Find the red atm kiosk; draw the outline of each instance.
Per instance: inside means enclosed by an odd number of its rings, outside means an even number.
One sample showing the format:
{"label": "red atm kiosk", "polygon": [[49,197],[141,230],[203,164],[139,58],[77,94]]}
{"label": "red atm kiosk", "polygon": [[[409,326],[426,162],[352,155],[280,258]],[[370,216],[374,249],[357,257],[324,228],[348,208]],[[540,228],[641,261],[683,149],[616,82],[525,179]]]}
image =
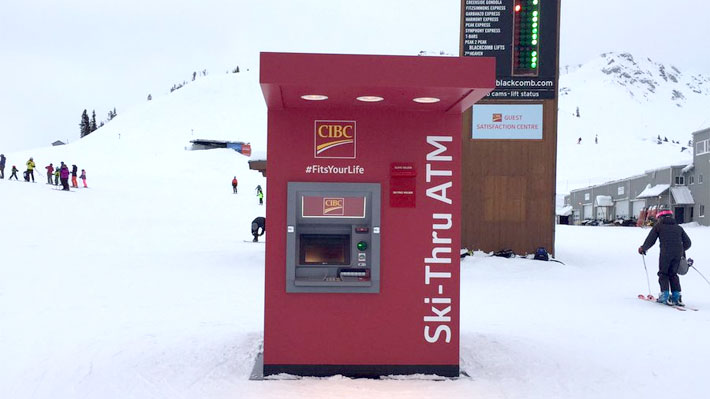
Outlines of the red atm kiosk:
{"label": "red atm kiosk", "polygon": [[268,201],[266,213],[268,236],[265,265],[264,375],[283,373],[313,376],[341,375],[360,377],[416,373],[459,376],[459,289],[462,113],[495,87],[495,66],[492,58],[479,58],[262,53],[260,82],[268,108]]}

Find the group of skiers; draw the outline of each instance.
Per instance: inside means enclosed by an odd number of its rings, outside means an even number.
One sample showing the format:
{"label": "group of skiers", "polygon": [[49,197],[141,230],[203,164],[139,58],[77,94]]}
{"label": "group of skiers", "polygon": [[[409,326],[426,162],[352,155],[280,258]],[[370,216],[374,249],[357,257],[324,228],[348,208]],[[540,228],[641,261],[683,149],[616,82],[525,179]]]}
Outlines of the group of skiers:
{"label": "group of skiers", "polygon": [[[58,186],[61,180],[62,190],[69,191],[69,180],[70,174],[72,187],[79,188],[77,178],[82,179],[84,188],[88,188],[86,181],[86,172],[83,168],[79,176],[77,165],[72,165],[71,168],[63,162],[60,162],[60,165],[56,167],[51,163],[45,167],[47,174],[47,184]],[[26,169],[23,173],[24,182],[35,182],[34,171],[37,167],[32,156],[26,163]],[[4,172],[6,161],[4,154],[0,154],[0,178],[4,180]],[[19,180],[17,173],[19,170],[14,164],[11,170],[11,174],[8,180],[12,179]]]}
{"label": "group of skiers", "polygon": [[678,273],[680,263],[685,257],[686,252],[691,246],[691,240],[683,229],[676,221],[671,210],[662,206],[656,215],[657,221],[652,228],[643,244],[638,249],[639,254],[645,255],[647,250],[655,244],[656,240],[660,240],[659,270],[657,274],[661,292],[657,300],[658,302],[676,306],[685,306],[682,300],[680,279]]}
{"label": "group of skiers", "polygon": [[[261,186],[257,184],[256,189],[256,195],[259,200],[259,205],[263,205],[264,194]],[[236,177],[237,176],[234,176],[232,182],[233,193],[236,194],[238,193],[238,181]]]}

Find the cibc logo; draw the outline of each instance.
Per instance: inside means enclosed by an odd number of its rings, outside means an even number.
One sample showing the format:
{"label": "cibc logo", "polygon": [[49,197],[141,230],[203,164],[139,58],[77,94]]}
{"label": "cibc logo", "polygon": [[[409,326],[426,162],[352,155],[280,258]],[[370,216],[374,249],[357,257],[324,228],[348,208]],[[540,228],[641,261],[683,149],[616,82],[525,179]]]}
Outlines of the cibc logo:
{"label": "cibc logo", "polygon": [[323,198],[323,215],[344,215],[344,198]]}
{"label": "cibc logo", "polygon": [[315,120],[314,143],[314,158],[329,158],[352,159],[356,158],[356,121],[337,121]]}

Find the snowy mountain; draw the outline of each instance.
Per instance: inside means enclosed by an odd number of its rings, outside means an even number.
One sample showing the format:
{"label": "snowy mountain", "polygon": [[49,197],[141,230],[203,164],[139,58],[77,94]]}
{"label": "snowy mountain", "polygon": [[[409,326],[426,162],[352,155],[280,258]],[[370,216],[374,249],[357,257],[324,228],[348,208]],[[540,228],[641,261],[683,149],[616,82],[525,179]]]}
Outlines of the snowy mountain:
{"label": "snowy mountain", "polygon": [[[566,264],[519,258],[504,259],[479,252],[461,261],[461,379],[442,381],[430,376],[392,376],[378,380],[278,377],[269,381],[248,380],[263,340],[264,274],[264,245],[250,243],[250,220],[265,213],[255,197],[255,185],[268,189],[261,174],[247,169],[247,158],[231,150],[185,151],[192,138],[250,141],[256,151],[263,150],[266,110],[255,72],[203,78],[169,94],[124,111],[110,123],[81,140],[64,146],[7,154],[8,164],[22,169],[30,155],[39,164],[35,184],[0,179],[0,398],[26,399],[103,398],[321,398],[346,397],[389,398],[590,398],[703,397],[710,389],[705,370],[710,351],[703,331],[710,330],[710,289],[692,270],[683,280],[685,302],[702,310],[682,312],[634,298],[650,289],[636,248],[648,232],[639,228],[620,228],[557,226],[556,256]],[[560,133],[561,158],[578,149],[578,159],[570,158],[560,168],[560,176],[572,178],[576,163],[614,164],[618,168],[648,168],[648,159],[638,152],[655,150],[660,158],[679,151],[674,144],[653,144],[657,131],[615,130],[616,135],[599,130],[600,143],[594,147],[591,124],[611,123],[597,117],[615,110],[602,99],[628,108],[642,97],[625,94],[628,86],[584,80],[610,76],[586,65],[565,78],[569,88],[560,125],[577,130]],[[43,165],[62,161],[87,170],[89,188],[63,192],[45,183]],[[696,246],[689,251],[699,269],[709,274],[710,256],[700,247],[710,239],[709,228],[686,226]],[[659,345],[665,327],[682,326],[681,338]],[[615,150],[620,142],[629,142],[628,158],[618,160]],[[649,273],[654,271],[657,246],[648,251]],[[665,109],[667,101],[648,98],[643,102]],[[230,183],[235,174],[239,180],[239,194],[233,194]],[[584,145],[572,144],[584,133]],[[694,106],[689,101],[672,112]],[[320,311],[341,312],[325,305]],[[615,92],[601,96],[602,87]],[[655,124],[663,118],[650,114]],[[618,114],[615,123],[627,123]],[[599,178],[612,178],[595,170]],[[579,105],[580,117],[572,115]]]}
{"label": "snowy mountain", "polygon": [[[682,72],[678,67],[623,53],[607,53],[583,65],[561,68],[559,106],[558,141],[558,193],[567,193],[569,190],[640,174],[649,169],[693,162],[688,144],[693,132],[710,126],[710,114],[706,111],[710,105],[710,76]],[[657,144],[659,136],[669,141]],[[581,145],[576,143],[582,137]],[[598,135],[598,145],[594,140]]]}

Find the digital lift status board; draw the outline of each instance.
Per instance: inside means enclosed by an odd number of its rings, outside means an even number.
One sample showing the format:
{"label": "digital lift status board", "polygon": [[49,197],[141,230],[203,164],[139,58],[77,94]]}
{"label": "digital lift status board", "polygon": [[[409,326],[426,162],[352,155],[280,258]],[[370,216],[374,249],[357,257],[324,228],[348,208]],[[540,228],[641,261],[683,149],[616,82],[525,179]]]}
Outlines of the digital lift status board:
{"label": "digital lift status board", "polygon": [[496,89],[485,98],[520,99],[554,99],[556,95],[555,78],[557,66],[558,16],[558,0],[462,0],[463,8],[463,36],[462,55],[474,57],[496,57]]}

